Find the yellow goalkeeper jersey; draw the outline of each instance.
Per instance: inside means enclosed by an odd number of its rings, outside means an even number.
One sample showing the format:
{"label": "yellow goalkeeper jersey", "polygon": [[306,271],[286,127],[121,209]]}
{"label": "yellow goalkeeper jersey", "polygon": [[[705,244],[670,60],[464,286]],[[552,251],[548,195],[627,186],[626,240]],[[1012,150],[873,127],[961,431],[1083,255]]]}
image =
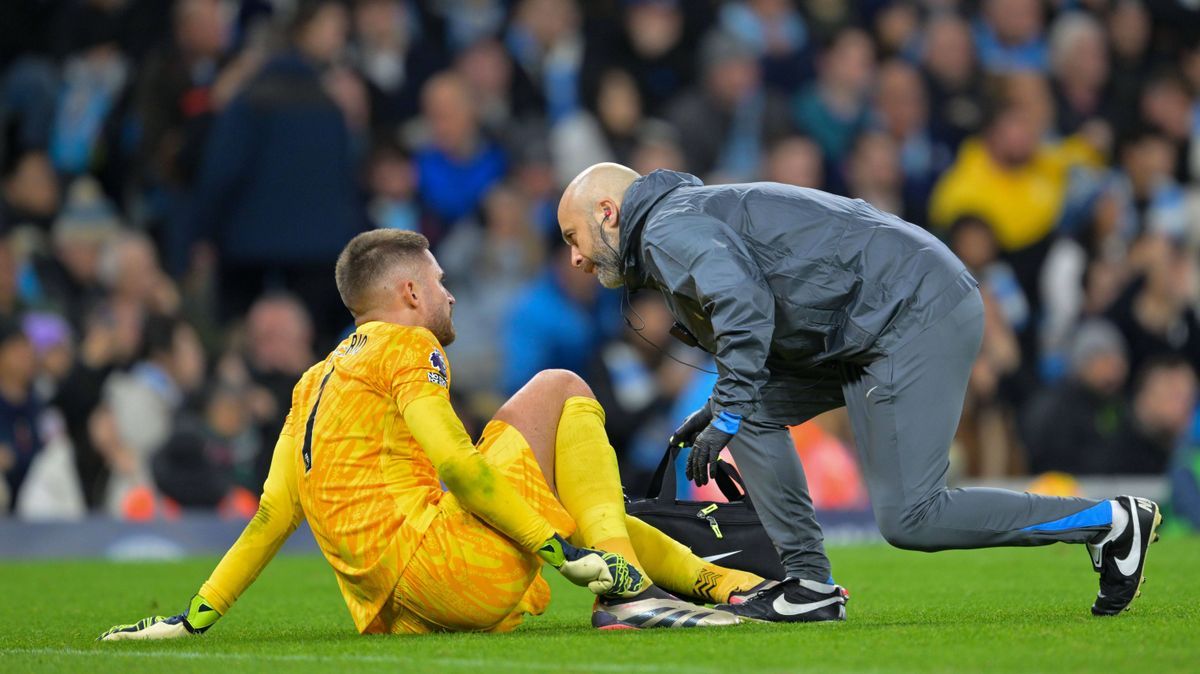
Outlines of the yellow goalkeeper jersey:
{"label": "yellow goalkeeper jersey", "polygon": [[555,531],[481,457],[449,403],[450,366],[444,352],[432,333],[423,328],[371,321],[360,326],[322,362],[309,369],[295,386],[291,410],[274,451],[259,510],[199,592],[224,615],[304,517],[332,568],[357,629],[364,632],[390,597],[402,571],[420,545],[423,533],[437,514],[444,483],[463,506],[525,548],[533,551]]}

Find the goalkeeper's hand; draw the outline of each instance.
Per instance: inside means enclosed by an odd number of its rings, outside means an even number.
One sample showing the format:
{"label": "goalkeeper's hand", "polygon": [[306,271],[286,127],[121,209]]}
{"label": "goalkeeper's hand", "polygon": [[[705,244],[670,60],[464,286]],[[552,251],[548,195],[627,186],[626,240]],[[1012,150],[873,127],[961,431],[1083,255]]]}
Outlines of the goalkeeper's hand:
{"label": "goalkeeper's hand", "polygon": [[649,579],[619,554],[574,546],[557,534],[544,541],[537,554],[574,584],[586,587],[595,594],[610,597],[632,597],[644,591],[650,584]]}
{"label": "goalkeeper's hand", "polygon": [[194,634],[201,634],[210,628],[221,616],[204,598],[197,594],[192,598],[187,611],[171,617],[153,616],[145,618],[133,624],[118,625],[111,628],[98,637],[98,641],[137,640],[171,639]]}

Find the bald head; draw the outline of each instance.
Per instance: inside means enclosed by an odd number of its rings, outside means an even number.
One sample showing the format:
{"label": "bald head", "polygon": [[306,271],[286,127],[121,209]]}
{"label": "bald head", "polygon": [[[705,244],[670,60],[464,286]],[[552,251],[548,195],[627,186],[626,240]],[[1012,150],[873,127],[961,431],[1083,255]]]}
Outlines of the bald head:
{"label": "bald head", "polygon": [[605,198],[613,200],[619,205],[623,201],[624,193],[633,182],[641,176],[637,173],[624,165],[608,162],[593,165],[578,174],[565,189],[558,212],[560,222],[573,210],[582,210],[584,214],[589,213],[595,203]]}
{"label": "bald head", "polygon": [[597,275],[602,285],[612,288],[622,285],[619,255],[617,251],[621,210],[625,194],[632,183],[640,177],[638,173],[623,165],[612,163],[600,163],[587,168],[572,180],[565,190],[558,209],[558,219],[564,239],[571,247],[571,259],[573,266]]}

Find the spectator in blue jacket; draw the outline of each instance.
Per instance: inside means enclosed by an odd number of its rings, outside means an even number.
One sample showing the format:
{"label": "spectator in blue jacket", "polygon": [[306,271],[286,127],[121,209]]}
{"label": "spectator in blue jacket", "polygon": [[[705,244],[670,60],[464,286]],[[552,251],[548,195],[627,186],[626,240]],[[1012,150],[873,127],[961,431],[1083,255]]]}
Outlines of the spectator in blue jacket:
{"label": "spectator in blue jacket", "polygon": [[974,28],[974,37],[980,60],[985,70],[991,73],[1006,73],[1025,70],[1047,71],[1049,66],[1049,49],[1043,31],[1043,8],[1040,0],[986,0],[983,4],[981,15]]}
{"label": "spectator in blue jacket", "polygon": [[507,168],[507,159],[503,150],[484,135],[481,129],[473,95],[465,79],[455,73],[445,73],[431,77],[422,90],[422,112],[429,136],[428,142],[418,148],[414,156],[417,168],[419,196],[423,206],[436,222],[432,227],[425,227],[423,233],[436,244],[455,223],[475,212],[490,189],[504,178]]}
{"label": "spectator in blue jacket", "polygon": [[323,70],[343,51],[348,21],[342,4],[329,0],[301,4],[290,26],[290,49],[271,60],[219,116],[207,144],[197,186],[192,199],[193,234],[214,244],[220,260],[221,310],[224,318],[244,314],[251,302],[265,290],[289,290],[304,298],[326,341],[351,320],[330,282],[338,250],[364,226],[366,219],[354,179],[357,173],[351,133],[341,110],[324,85]]}
{"label": "spectator in blue jacket", "polygon": [[506,394],[515,392],[536,372],[549,368],[561,368],[584,374],[595,351],[619,331],[619,296],[615,293],[600,289],[590,278],[572,269],[568,248],[560,244],[549,256],[551,263],[549,269],[518,293],[502,329],[503,344],[501,385]]}

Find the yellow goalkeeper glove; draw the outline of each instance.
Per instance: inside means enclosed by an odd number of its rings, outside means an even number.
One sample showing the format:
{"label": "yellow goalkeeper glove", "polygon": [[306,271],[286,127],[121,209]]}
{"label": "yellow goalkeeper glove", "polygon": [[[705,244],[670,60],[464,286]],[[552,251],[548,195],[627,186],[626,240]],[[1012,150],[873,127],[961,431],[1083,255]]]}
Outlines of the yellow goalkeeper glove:
{"label": "yellow goalkeeper glove", "polygon": [[620,554],[573,546],[560,536],[556,534],[544,542],[537,554],[574,584],[589,588],[594,594],[610,597],[632,597],[644,591],[651,583],[637,568],[629,564]]}
{"label": "yellow goalkeeper glove", "polygon": [[191,600],[187,611],[171,617],[151,616],[132,624],[116,625],[105,632],[97,639],[101,641],[171,639],[193,634],[201,634],[208,630],[221,616],[204,598],[197,594]]}

